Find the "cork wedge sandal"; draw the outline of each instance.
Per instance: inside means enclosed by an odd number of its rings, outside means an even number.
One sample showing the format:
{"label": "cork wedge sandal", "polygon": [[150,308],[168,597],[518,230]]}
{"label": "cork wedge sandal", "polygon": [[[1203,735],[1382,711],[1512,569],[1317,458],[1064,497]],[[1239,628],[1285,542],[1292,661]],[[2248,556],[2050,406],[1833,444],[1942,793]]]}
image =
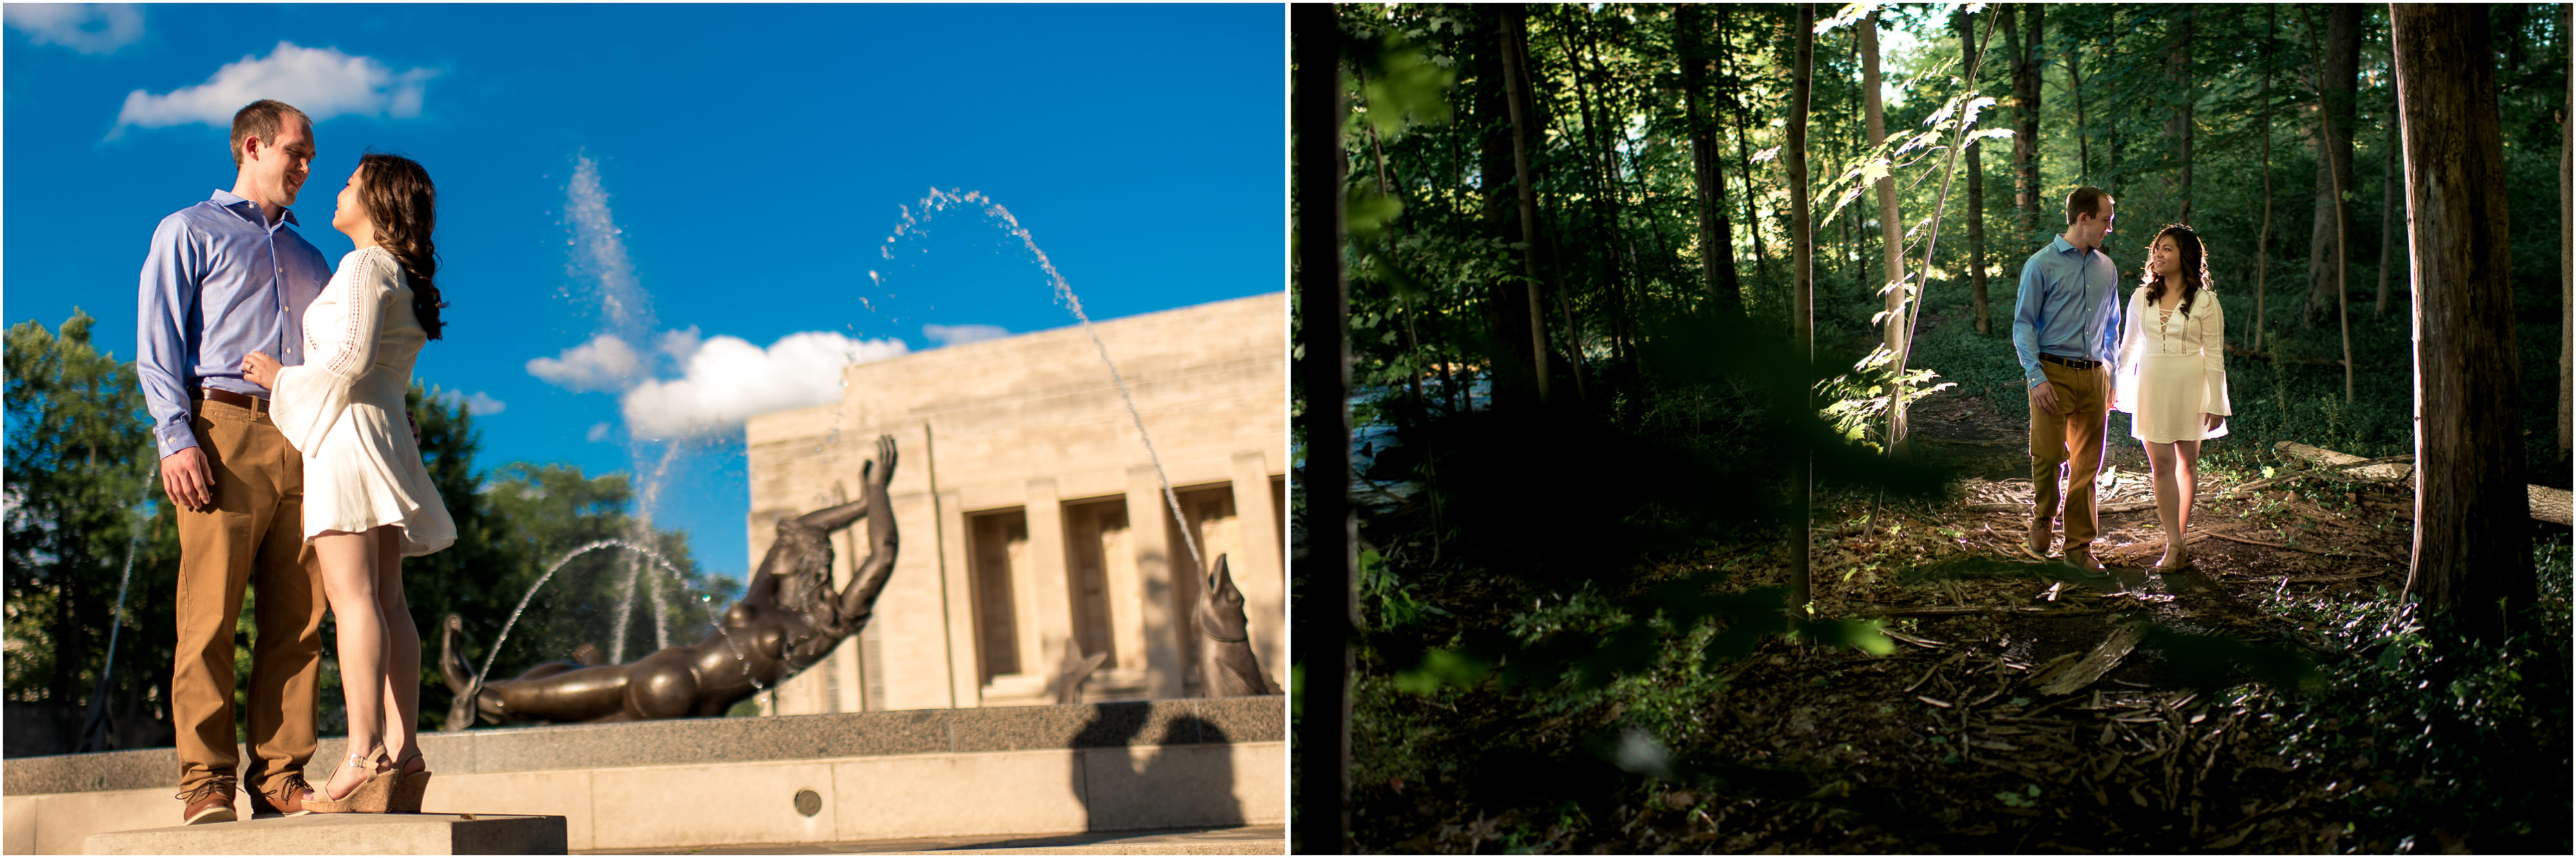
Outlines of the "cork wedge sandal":
{"label": "cork wedge sandal", "polygon": [[303,802],[303,806],[314,813],[383,813],[388,805],[395,779],[392,767],[382,762],[382,751],[378,749],[368,753],[351,753],[342,765],[361,767],[368,771],[367,777],[342,798],[332,799],[325,794],[328,782],[323,787],[309,792]]}
{"label": "cork wedge sandal", "polygon": [[414,814],[420,813],[427,785],[433,774],[427,767],[425,758],[414,748],[387,775],[394,779],[387,812],[393,813]]}

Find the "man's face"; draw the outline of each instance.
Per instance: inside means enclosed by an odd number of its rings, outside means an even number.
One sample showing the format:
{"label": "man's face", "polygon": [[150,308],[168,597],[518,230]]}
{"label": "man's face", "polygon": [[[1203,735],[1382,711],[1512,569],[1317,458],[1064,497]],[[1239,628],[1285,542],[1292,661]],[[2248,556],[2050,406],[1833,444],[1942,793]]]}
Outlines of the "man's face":
{"label": "man's face", "polygon": [[245,157],[242,169],[252,187],[268,195],[267,203],[279,206],[291,206],[309,174],[310,164],[315,152],[309,123],[289,117],[274,141],[251,137],[244,141]]}
{"label": "man's face", "polygon": [[2077,230],[2080,236],[2089,238],[2088,245],[2091,249],[2102,247],[2106,236],[2112,232],[2116,215],[2115,202],[2107,196],[2100,203],[2098,217],[2079,215]]}

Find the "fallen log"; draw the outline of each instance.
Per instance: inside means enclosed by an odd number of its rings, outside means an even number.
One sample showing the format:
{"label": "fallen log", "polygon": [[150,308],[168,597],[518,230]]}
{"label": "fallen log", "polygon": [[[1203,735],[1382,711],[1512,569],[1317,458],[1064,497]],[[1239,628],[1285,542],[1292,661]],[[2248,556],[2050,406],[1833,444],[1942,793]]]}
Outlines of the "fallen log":
{"label": "fallen log", "polygon": [[2001,613],[2031,615],[2079,615],[2100,614],[2106,611],[2094,609],[2053,609],[2025,606],[1980,606],[1952,605],[1948,606],[1909,607],[1883,607],[1855,612],[1851,616],[1860,617],[1932,616],[1986,613]]}
{"label": "fallen log", "polygon": [[[2332,550],[2253,539],[2222,532],[2213,532],[2208,534],[2218,538],[2249,545],[2297,551],[2323,556],[2332,556]],[[2346,548],[2344,556],[2364,556],[2387,560],[2398,560],[2376,550]]]}
{"label": "fallen log", "polygon": [[[2275,443],[2275,450],[2283,455],[2326,466],[2351,469],[2356,475],[2393,482],[2402,479],[2410,490],[2415,486],[2411,466],[2400,468],[2391,463],[2401,460],[2411,460],[2411,455],[2372,460],[2340,452],[2289,441]],[[2576,503],[2568,490],[2528,484],[2526,488],[2531,517],[2562,525],[2576,525]]]}
{"label": "fallen log", "polygon": [[2030,678],[2044,694],[2057,695],[2070,694],[2092,684],[2116,668],[2143,638],[2143,625],[2120,625],[2099,645],[2083,658],[2045,675],[2036,675]]}

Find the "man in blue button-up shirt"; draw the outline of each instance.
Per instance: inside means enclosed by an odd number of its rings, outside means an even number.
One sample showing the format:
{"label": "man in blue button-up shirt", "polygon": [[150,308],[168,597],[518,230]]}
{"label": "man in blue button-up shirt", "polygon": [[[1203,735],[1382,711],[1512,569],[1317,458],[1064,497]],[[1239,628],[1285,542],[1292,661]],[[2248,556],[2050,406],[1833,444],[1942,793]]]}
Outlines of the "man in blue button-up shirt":
{"label": "man in blue button-up shirt", "polygon": [[299,223],[289,207],[308,175],[314,151],[309,118],[291,106],[265,99],[237,112],[230,137],[238,174],[233,188],[161,220],[141,273],[137,368],[158,443],[165,491],[175,504],[181,549],[172,704],[186,823],[230,821],[238,760],[233,710],[235,621],[252,574],[258,575],[257,625],[247,711],[248,740],[255,752],[245,772],[253,813],[302,813],[303,769],[316,748],[320,624],[325,601],[302,539],[302,460],[267,414],[266,390],[241,378],[242,359],[251,351],[265,351],[289,366],[304,361],[303,314],[333,273],[322,254],[288,226]]}
{"label": "man in blue button-up shirt", "polygon": [[2080,567],[2099,570],[2090,548],[2098,529],[2095,507],[2095,483],[2103,455],[2112,372],[2120,326],[2117,268],[2099,249],[2115,218],[2114,200],[2099,188],[2085,185],[2066,198],[2068,231],[2026,260],[2021,272],[2011,337],[2026,380],[2031,408],[2030,446],[2035,501],[2028,542],[2033,553],[2044,557],[2051,546],[2052,520],[2059,511],[2060,467],[2070,471],[2064,506],[2065,560]]}

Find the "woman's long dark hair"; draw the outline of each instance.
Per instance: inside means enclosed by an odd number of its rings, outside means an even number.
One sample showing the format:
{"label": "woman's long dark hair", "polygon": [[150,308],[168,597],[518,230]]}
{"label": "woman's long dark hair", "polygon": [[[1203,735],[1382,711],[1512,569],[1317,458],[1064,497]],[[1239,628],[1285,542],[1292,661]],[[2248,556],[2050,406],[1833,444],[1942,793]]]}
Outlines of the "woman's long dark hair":
{"label": "woman's long dark hair", "polygon": [[[2177,263],[2184,286],[2178,310],[2188,316],[2197,293],[2210,286],[2210,276],[2203,244],[2191,227],[2179,224],[2171,224],[2162,228],[2150,243],[2150,248],[2167,236],[2175,237],[2179,257]],[[2164,287],[2164,279],[2148,270],[2143,277],[2147,300],[2151,306],[2160,300]]]}
{"label": "woman's long dark hair", "polygon": [[371,152],[361,156],[361,203],[374,225],[377,243],[392,254],[405,271],[414,294],[413,309],[429,340],[442,338],[440,310],[446,306],[434,281],[439,262],[432,237],[436,220],[436,189],[425,169],[415,161],[398,155]]}

